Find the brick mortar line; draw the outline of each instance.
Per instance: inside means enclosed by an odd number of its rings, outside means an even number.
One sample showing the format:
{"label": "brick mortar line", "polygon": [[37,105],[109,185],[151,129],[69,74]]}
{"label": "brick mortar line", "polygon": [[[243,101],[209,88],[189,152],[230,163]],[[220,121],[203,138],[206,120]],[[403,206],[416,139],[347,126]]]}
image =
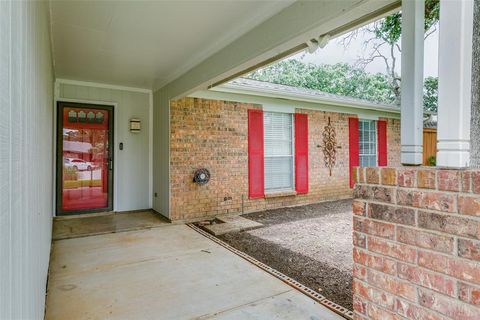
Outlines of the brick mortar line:
{"label": "brick mortar line", "polygon": [[[361,247],[355,246],[356,250],[360,250],[369,255],[385,258],[389,259],[394,261],[396,265],[396,270],[395,275],[390,274],[362,264],[354,261],[354,264],[358,265],[377,272],[385,274],[387,276],[394,277],[405,282],[411,283],[417,286],[424,287],[420,285],[399,277],[398,274],[398,263],[404,264],[421,269],[457,282],[458,287],[458,282],[462,282],[472,286],[472,287],[480,289],[480,284],[476,283],[471,283],[464,279],[459,279],[454,276],[419,265],[418,264],[418,250],[416,256],[416,263],[412,263],[404,261],[399,260],[396,258],[379,253],[375,251],[370,251]],[[471,260],[467,260],[460,257],[452,257],[459,258],[464,261],[472,262]],[[455,292],[458,297],[458,291],[456,287]],[[449,256],[442,254],[442,256],[451,257],[453,256]],[[437,251],[433,253],[438,253]],[[359,278],[353,277],[357,279]]]}
{"label": "brick mortar line", "polygon": [[[395,226],[395,237],[396,233],[397,227],[402,227],[415,230],[433,234],[439,236],[448,237],[453,238],[454,242],[454,249],[458,249],[458,243],[457,245],[458,240],[476,241],[480,243],[480,239],[476,238],[468,238],[453,234],[432,229],[428,229],[421,227],[417,225],[410,225],[402,224],[395,222],[391,222],[365,216],[354,215],[353,217],[358,219],[365,220],[371,220],[375,222],[378,222]],[[417,247],[421,249],[425,249],[434,251],[439,253],[448,254],[448,253],[418,246],[419,245],[413,245],[397,240],[396,236],[394,240],[376,235],[367,233],[354,229],[353,231],[364,235],[373,236],[387,240],[394,241],[399,243]],[[458,255],[458,251],[453,250],[452,256],[458,257],[463,258],[459,256]],[[477,261],[472,259],[464,258],[471,261]]]}
{"label": "brick mortar line", "polygon": [[[427,308],[423,306],[418,303],[414,303],[415,306],[420,308],[428,313],[430,313],[432,312],[438,316],[442,317],[443,318],[455,320],[449,316],[447,316],[435,310]],[[404,301],[408,303],[412,303],[410,301],[401,297],[397,297],[398,300]],[[417,294],[418,296],[418,293]]]}
{"label": "brick mortar line", "polygon": [[[396,275],[391,275],[375,269],[368,267],[364,267],[368,270],[366,271],[371,271],[384,275],[397,281],[403,283],[411,284],[416,287],[419,286],[419,285],[398,277],[398,273],[397,271]],[[374,285],[361,279],[354,277],[356,279],[364,283],[381,291],[387,292],[388,293],[396,297],[401,297],[397,295],[397,294]],[[410,301],[410,303],[418,303],[418,294],[416,294],[415,297],[415,301],[413,301],[403,298],[405,300]],[[362,264],[357,264],[360,265]]]}
{"label": "brick mortar line", "polygon": [[[419,207],[410,206],[387,202],[375,201],[375,200],[359,198],[355,198],[352,200],[357,201],[361,201],[365,202],[369,204],[372,203],[372,204],[385,205],[401,208],[407,209],[411,209],[417,211],[426,211],[426,212],[439,214],[446,215],[458,218],[462,218],[471,219],[471,220],[480,222],[480,216],[469,215],[456,212],[447,212],[438,210]],[[362,216],[357,214],[353,214],[353,216]],[[368,218],[368,213],[366,209],[366,215]],[[480,196],[479,199],[480,201]]]}
{"label": "brick mortar line", "polygon": [[[358,297],[359,297],[364,300],[365,300],[369,301],[367,302],[374,305],[381,309],[386,311],[392,314],[400,316],[403,318],[405,318],[404,317],[398,314],[396,310],[396,300],[394,303],[394,310],[392,311],[383,306],[382,306],[375,302],[370,300],[370,299],[365,298],[360,295],[353,293]],[[366,282],[359,279],[356,279],[360,282],[370,287],[374,287],[375,289],[378,287],[375,287]],[[394,297],[394,299],[398,299],[398,296],[387,291],[383,290],[380,290],[388,293]],[[360,315],[364,315],[358,312],[354,310],[354,312],[359,314]],[[416,305],[416,302],[409,302],[411,303],[415,305]],[[369,316],[367,315],[366,315],[367,317]],[[418,292],[417,295],[418,297]]]}
{"label": "brick mortar line", "polygon": [[[436,295],[440,295],[450,300],[453,300],[459,303],[468,307],[469,308],[477,308],[478,310],[478,306],[473,305],[469,303],[459,299],[457,296],[457,298],[453,297],[443,294],[431,289],[422,287],[424,289],[430,293],[431,294]],[[451,316],[447,316],[441,313],[440,314],[447,317],[448,318],[450,318],[450,317]],[[432,309],[431,309],[427,309],[429,310],[436,311]],[[456,319],[451,318],[452,319],[454,320]],[[436,312],[438,312],[437,310]]]}
{"label": "brick mortar line", "polygon": [[[460,258],[464,258],[459,255],[458,244],[459,240],[461,240],[465,239],[465,238],[457,236],[454,236],[453,248],[453,252],[454,256]],[[476,260],[470,259],[474,261]],[[480,241],[479,244],[480,246]],[[467,240],[469,240],[468,238]],[[467,259],[466,257],[465,259]]]}
{"label": "brick mortar line", "polygon": [[[362,233],[363,234],[373,237],[377,239],[383,240],[404,245],[405,245],[416,250],[418,256],[418,250],[426,251],[430,253],[437,254],[448,258],[452,258],[452,257],[459,260],[470,263],[478,264],[479,262],[477,261],[462,257],[453,255],[451,254],[441,252],[430,249],[411,245],[396,241],[397,240],[391,240],[373,235]],[[378,254],[385,257],[399,261],[397,258],[392,257],[383,255],[384,254]],[[364,250],[369,251],[368,249],[364,249],[360,247],[357,247]],[[408,262],[400,261],[401,262],[407,263]]]}
{"label": "brick mortar line", "polygon": [[[367,271],[371,270],[378,273],[383,274],[400,282],[412,284],[415,288],[416,294],[416,301],[412,301],[384,289],[374,285],[359,278],[355,277],[353,278],[357,281],[360,282],[366,286],[371,287],[379,291],[387,293],[392,296],[397,300],[401,300],[421,308],[422,309],[428,311],[432,311],[437,314],[450,319],[454,319],[439,312],[435,310],[427,308],[419,304],[419,298],[418,289],[425,289],[431,293],[441,295],[452,300],[455,300],[467,306],[475,308],[477,306],[468,302],[459,299],[458,286],[457,282],[454,288],[456,294],[452,297],[441,292],[406,280],[398,277],[398,271],[396,276],[390,275],[369,267],[356,263],[358,265],[365,267]],[[388,310],[388,309],[371,300],[354,293],[354,296],[356,296],[366,300],[371,303],[383,309]],[[395,305],[395,311],[392,313],[398,314],[396,304]],[[451,277],[447,275],[447,278],[454,280],[459,280]],[[429,271],[429,269],[421,268]],[[439,275],[444,276],[443,273]],[[470,286],[472,284],[466,283]],[[355,314],[358,312],[354,310]],[[410,264],[408,265],[415,266]],[[437,274],[437,272],[433,272]],[[474,285],[471,286],[475,287]]]}
{"label": "brick mortar line", "polygon": [[[370,251],[367,246],[365,249],[360,247],[357,248],[368,252],[373,253],[384,258],[391,259],[389,260],[394,260],[397,262],[407,263],[407,262],[399,260],[396,258],[389,256],[386,255],[382,253],[380,253],[376,251]],[[383,238],[371,235],[367,235],[373,237],[375,237],[374,238],[391,242],[393,241]],[[418,252],[417,248],[407,244],[408,247],[415,249],[416,253],[416,256],[418,256]],[[404,243],[399,243],[402,244]],[[394,241],[393,243],[395,243]],[[357,247],[356,245],[355,247]]]}
{"label": "brick mortar line", "polygon": [[[375,251],[370,251],[366,248],[362,248],[357,246],[353,246],[358,249],[356,250],[361,250],[371,255],[383,258],[386,258],[391,260],[395,260],[395,262],[402,262],[393,257],[382,254]],[[358,263],[356,264],[363,265],[359,263]],[[375,270],[377,269],[372,269]],[[387,274],[389,273],[384,273]]]}
{"label": "brick mortar line", "polygon": [[466,192],[462,190],[458,191],[444,190],[427,188],[411,187],[407,187],[396,185],[377,184],[367,183],[356,183],[353,189],[358,185],[359,186],[376,187],[383,187],[389,189],[394,189],[398,190],[398,189],[406,191],[410,191],[431,192],[436,192],[445,193],[449,195],[460,195],[475,196],[480,198],[480,193],[468,192]]}
{"label": "brick mortar line", "polygon": [[[353,292],[353,301],[355,301],[355,297],[356,298],[360,300],[362,300],[366,299],[357,294]],[[361,316],[365,315],[361,313],[354,309],[353,312],[356,314],[363,315]],[[367,301],[369,301],[368,299]]]}
{"label": "brick mortar line", "polygon": [[412,264],[405,262],[403,264],[420,269],[421,270],[426,271],[435,275],[436,276],[440,276],[449,280],[454,281],[454,295],[453,297],[451,296],[431,288],[426,287],[423,285],[412,282],[406,279],[404,279],[398,276],[398,266],[397,269],[397,275],[398,279],[410,283],[415,286],[418,287],[425,288],[430,290],[444,295],[453,299],[458,298],[458,282],[463,280],[460,280],[450,275],[444,274],[440,272],[429,269],[424,267],[417,264]]}

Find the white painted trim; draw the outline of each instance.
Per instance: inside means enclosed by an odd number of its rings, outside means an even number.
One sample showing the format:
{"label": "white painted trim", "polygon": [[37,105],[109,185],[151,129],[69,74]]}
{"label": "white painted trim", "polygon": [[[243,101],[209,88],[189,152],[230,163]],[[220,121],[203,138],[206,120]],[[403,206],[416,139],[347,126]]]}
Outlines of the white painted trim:
{"label": "white painted trim", "polygon": [[257,88],[239,89],[223,86],[210,89],[210,91],[230,93],[245,95],[251,96],[251,95],[274,98],[286,99],[294,101],[301,101],[315,103],[319,103],[331,105],[360,109],[392,112],[400,114],[400,108],[391,107],[384,105],[372,103],[367,101],[363,102],[357,102],[343,100],[339,99],[313,96],[277,90],[259,89]]}
{"label": "white painted trim", "polygon": [[56,81],[57,83],[64,84],[83,86],[110,89],[120,90],[127,91],[135,92],[148,93],[152,93],[151,89],[124,86],[101,83],[83,81],[57,78]]}
{"label": "white painted trim", "polygon": [[401,89],[401,163],[409,165],[421,165],[423,161],[423,93],[424,45],[424,20],[425,0],[404,0],[402,3],[402,34],[401,45],[402,49],[401,60],[401,72],[402,76]]}
{"label": "white painted trim", "polygon": [[401,148],[401,163],[404,164],[421,164],[423,161],[423,145],[422,147],[413,145],[402,145]]}
{"label": "white painted trim", "polygon": [[[52,65],[52,74],[55,75],[56,65],[54,45],[53,34],[53,25],[52,21],[53,17],[53,12],[52,5],[51,1],[48,1],[48,10],[49,16],[48,14],[49,32],[49,42],[51,55]],[[54,85],[57,84],[55,80]]]}
{"label": "white painted trim", "polygon": [[275,104],[263,104],[262,107],[263,111],[268,112],[287,113],[291,114],[295,113],[295,108],[292,104],[292,106],[279,105]]}
{"label": "white painted trim", "polygon": [[298,101],[303,101],[317,103],[323,103],[332,105],[345,106],[356,108],[387,111],[391,111],[400,113],[400,108],[386,104],[376,103],[368,101],[363,101],[358,99],[345,97],[344,98],[328,97],[306,93],[292,92],[278,88],[262,88],[238,84],[232,83],[227,83],[210,89],[211,91],[226,92],[247,95],[254,95],[286,99]]}
{"label": "white painted trim", "polygon": [[359,120],[373,120],[377,121],[379,120],[379,116],[377,115],[361,115],[363,116],[359,117]]}
{"label": "white painted trim", "polygon": [[470,140],[477,137],[470,137],[471,101],[472,49],[473,25],[473,1],[441,1],[440,6],[440,17],[438,81],[438,115],[437,138],[437,166],[456,168],[468,167],[470,162]]}
{"label": "white painted trim", "polygon": [[153,209],[153,127],[154,123],[153,114],[153,92],[150,91],[149,96],[149,207]]}
{"label": "white painted trim", "polygon": [[[56,214],[56,147],[57,118],[56,116],[57,112],[57,102],[68,102],[89,104],[106,105],[112,105],[114,108],[114,131],[113,135],[114,159],[113,182],[113,211],[116,211],[118,207],[118,167],[117,163],[118,159],[118,148],[116,147],[118,142],[118,117],[118,103],[116,102],[101,101],[80,99],[71,99],[67,98],[55,97],[54,102],[54,115],[55,113],[54,122],[55,120],[54,127],[55,131],[54,138],[54,163],[53,165],[55,170],[54,171],[53,178],[54,182],[53,186],[54,196],[53,211],[54,217]],[[63,82],[58,82],[59,84]],[[57,85],[57,82],[54,84]]]}
{"label": "white painted trim", "polygon": [[53,116],[53,133],[52,150],[53,154],[52,159],[53,159],[52,164],[53,169],[52,172],[52,188],[53,186],[52,193],[52,216],[56,217],[56,178],[57,170],[56,166],[57,158],[56,153],[57,155],[57,102],[60,97],[60,84],[55,81],[54,84],[54,93],[53,110],[52,108]]}
{"label": "white painted trim", "polygon": [[380,117],[396,119],[400,119],[400,110],[374,110],[363,108],[348,106],[343,106],[326,103],[302,101],[298,100],[293,100],[271,97],[267,97],[255,95],[250,95],[230,93],[207,90],[197,91],[189,96],[192,97],[207,99],[232,101],[265,105],[269,104],[287,107],[293,106],[297,109],[303,109],[339,113],[357,115],[361,118]]}

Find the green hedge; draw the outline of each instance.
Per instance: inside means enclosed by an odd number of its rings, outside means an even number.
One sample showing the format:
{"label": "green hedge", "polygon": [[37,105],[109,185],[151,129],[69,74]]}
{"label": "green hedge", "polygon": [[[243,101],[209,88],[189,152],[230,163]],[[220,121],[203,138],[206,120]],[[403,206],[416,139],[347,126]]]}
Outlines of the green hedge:
{"label": "green hedge", "polygon": [[63,187],[65,189],[74,189],[82,187],[95,187],[102,186],[102,180],[100,179],[96,179],[92,180],[64,180]]}

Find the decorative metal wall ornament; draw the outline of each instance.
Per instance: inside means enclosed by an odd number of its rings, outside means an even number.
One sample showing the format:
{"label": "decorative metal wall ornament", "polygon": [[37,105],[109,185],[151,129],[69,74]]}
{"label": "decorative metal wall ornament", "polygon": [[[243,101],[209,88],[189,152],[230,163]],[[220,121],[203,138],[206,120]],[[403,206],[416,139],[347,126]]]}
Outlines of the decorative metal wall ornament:
{"label": "decorative metal wall ornament", "polygon": [[323,146],[324,162],[326,167],[329,168],[329,175],[332,176],[332,169],[335,165],[336,161],[336,148],[337,150],[336,133],[334,128],[331,124],[330,117],[328,117],[328,122],[327,126],[325,126],[323,134]]}

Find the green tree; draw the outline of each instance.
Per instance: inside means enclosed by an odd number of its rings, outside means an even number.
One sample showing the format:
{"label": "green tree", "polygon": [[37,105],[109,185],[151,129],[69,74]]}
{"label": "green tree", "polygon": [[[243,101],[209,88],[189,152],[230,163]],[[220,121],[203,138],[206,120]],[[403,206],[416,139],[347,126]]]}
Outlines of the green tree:
{"label": "green tree", "polygon": [[[376,38],[384,41],[390,44],[395,44],[399,42],[401,38],[402,26],[402,12],[397,12],[373,24],[373,32]],[[425,0],[425,16],[424,23],[425,37],[427,37],[436,30],[439,19],[440,1],[438,0]]]}
{"label": "green tree", "polygon": [[355,67],[345,63],[339,63],[332,65],[318,65],[310,63],[304,63],[294,59],[281,61],[251,73],[247,77],[252,79],[293,86],[319,90],[328,93],[363,99],[375,102],[384,103],[393,103],[395,98],[387,76],[381,73],[375,74],[371,74],[360,68]]}
{"label": "green tree", "polygon": [[438,101],[438,77],[427,77],[424,81],[424,100],[423,98],[424,106],[424,110],[427,111],[435,112],[437,111]]}
{"label": "green tree", "polygon": [[[306,63],[293,59],[281,61],[250,73],[246,77],[251,79],[292,86],[319,90],[328,93],[368,100],[373,102],[393,104],[397,101],[389,76],[381,73],[373,74],[367,72],[362,68],[357,67],[344,63],[339,63],[332,65],[318,65],[310,63]],[[434,77],[429,77],[425,79],[424,88],[424,109],[428,111],[437,112],[438,90],[438,78]]]}
{"label": "green tree", "polygon": [[[398,104],[400,100],[401,76],[396,72],[397,64],[397,58],[401,52],[400,44],[402,29],[402,12],[397,12],[373,23],[350,33],[343,37],[340,41],[346,47],[361,33],[368,38],[364,43],[365,53],[364,57],[358,59],[356,65],[363,68],[375,60],[379,59],[384,62],[387,74],[391,83],[391,86]],[[439,0],[425,0],[425,18],[424,23],[425,39],[437,30],[439,18],[440,3]],[[432,105],[426,106],[426,108],[432,109]]]}
{"label": "green tree", "polygon": [[[256,71],[248,75],[249,78],[281,84],[320,90],[329,93],[369,100],[374,102],[400,104],[400,87],[401,77],[396,73],[397,61],[397,55],[402,52],[400,47],[402,14],[399,12],[350,33],[339,41],[346,47],[362,32],[367,34],[367,39],[364,44],[365,48],[369,48],[367,56],[359,59],[354,66],[343,63],[339,63],[332,65],[317,65],[292,59],[278,62],[267,67]],[[439,0],[425,0],[425,38],[437,30],[439,17]],[[437,108],[438,79],[433,77],[425,78],[424,95],[424,110],[436,112]],[[377,58],[385,61],[386,73],[369,74],[365,71],[365,67]],[[388,46],[388,50],[380,50],[384,46]],[[385,56],[384,52],[389,52]]]}

